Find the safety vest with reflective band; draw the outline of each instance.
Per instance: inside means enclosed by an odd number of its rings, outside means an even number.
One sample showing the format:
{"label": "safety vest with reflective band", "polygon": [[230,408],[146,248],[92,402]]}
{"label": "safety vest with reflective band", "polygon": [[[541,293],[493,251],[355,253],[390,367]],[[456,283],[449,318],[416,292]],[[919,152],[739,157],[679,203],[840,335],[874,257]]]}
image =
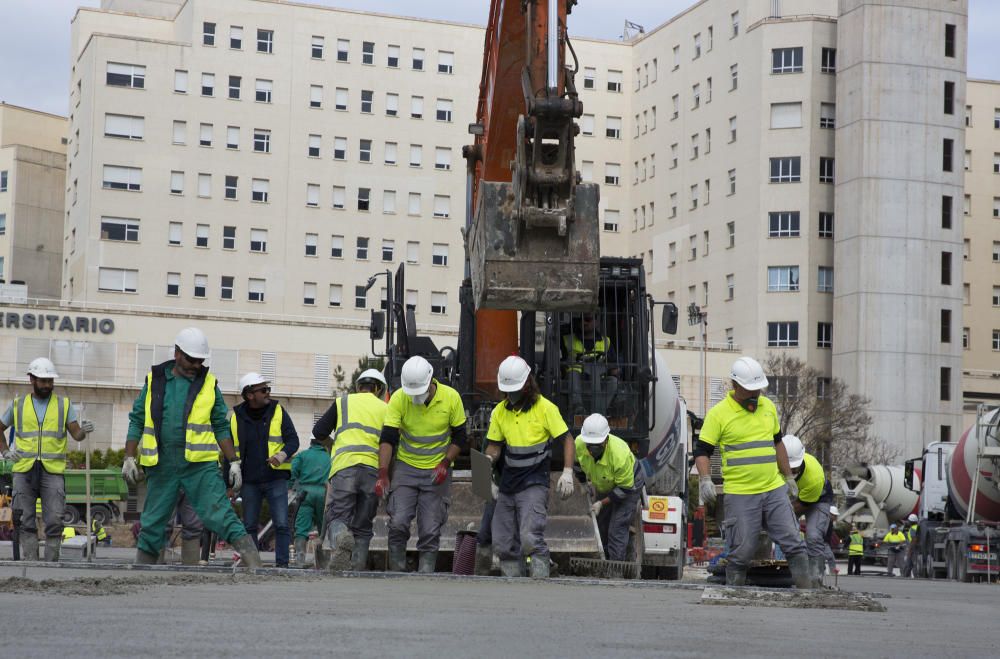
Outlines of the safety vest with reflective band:
{"label": "safety vest with reflective band", "polygon": [[22,399],[15,398],[13,402],[13,421],[16,449],[23,457],[14,464],[13,471],[19,473],[30,471],[36,460],[40,460],[47,473],[60,474],[65,473],[67,444],[66,421],[68,417],[70,402],[68,398],[51,395],[40,425],[30,395]]}
{"label": "safety vest with reflective band", "polygon": [[[203,367],[199,374],[191,384],[185,407],[188,411],[185,429],[185,460],[189,462],[207,462],[219,460],[219,449],[211,421],[211,413],[215,402],[216,378]],[[165,383],[165,366],[172,362],[166,362],[153,368],[146,378],[145,415],[145,423],[139,449],[140,466],[155,466],[159,460],[159,426],[162,421]]]}
{"label": "safety vest with reflective band", "polygon": [[400,389],[393,393],[387,408],[384,425],[398,428],[400,432],[397,459],[418,469],[434,469],[445,457],[450,444],[451,427],[464,425],[466,420],[461,398],[456,390],[435,380],[437,389],[433,398],[428,405],[414,405],[409,396]]}
{"label": "safety vest with reflective band", "polygon": [[903,533],[898,531],[895,533],[891,532],[885,535],[883,539],[884,543],[897,546],[906,543],[907,541],[906,535]]}
{"label": "safety vest with reflective band", "polygon": [[610,494],[617,499],[622,499],[631,491],[643,486],[644,482],[641,466],[625,441],[612,434],[608,438],[606,448],[600,459],[595,461],[587,449],[587,444],[579,437],[575,439],[576,458],[600,498]]}
{"label": "safety vest with reflective band", "polygon": [[[568,356],[571,362],[592,361],[596,361],[602,359],[608,351],[609,344],[608,340],[604,337],[595,340],[591,350],[586,350],[583,340],[574,334],[563,335],[563,343]],[[567,370],[582,372],[582,367],[578,364],[568,366]]]}
{"label": "safety vest with reflective band", "polygon": [[551,458],[551,440],[563,436],[568,429],[557,407],[543,396],[539,395],[531,407],[525,410],[512,409],[506,401],[497,404],[493,411],[487,437],[491,441],[505,444],[504,463],[506,467],[517,468],[531,468]]}
{"label": "safety vest with reflective band", "polygon": [[[274,411],[269,424],[268,436],[267,440],[268,448],[268,458],[272,457],[285,449],[281,430],[283,418],[283,409],[280,404],[276,403],[274,407]],[[230,426],[237,457],[242,458],[238,433],[238,422],[237,415],[234,411],[230,418]],[[289,471],[291,468],[291,461],[287,460],[277,466],[268,463],[271,469]]]}
{"label": "safety vest with reflective band", "polygon": [[864,550],[863,539],[860,533],[852,533],[849,537],[849,556],[862,556]]}
{"label": "safety vest with reflective band", "polygon": [[74,528],[66,526],[68,527],[64,527],[62,538],[64,541],[68,539],[72,538],[76,536],[76,532]]}
{"label": "safety vest with reflective band", "polygon": [[99,525],[96,519],[93,519],[91,524],[92,528],[91,531],[96,537],[97,541],[104,541],[107,537],[107,533],[105,528],[101,525]]}
{"label": "safety vest with reflective band", "polygon": [[724,482],[724,494],[756,494],[768,492],[782,486],[785,482],[778,469],[774,440],[774,436],[781,432],[776,407],[766,396],[759,396],[756,410],[752,413],[742,407],[729,392],[725,399],[713,406],[706,415],[700,435],[701,440],[720,449]]}
{"label": "safety vest with reflective band", "polygon": [[832,500],[832,490],[829,486],[822,466],[816,458],[810,454],[805,453],[801,473],[795,478],[799,488],[798,499],[802,502],[808,504]]}
{"label": "safety vest with reflective band", "polygon": [[388,405],[372,393],[355,393],[342,396],[336,400],[337,424],[333,437],[332,457],[329,478],[340,470],[357,465],[363,465],[378,469],[379,465],[379,440]]}

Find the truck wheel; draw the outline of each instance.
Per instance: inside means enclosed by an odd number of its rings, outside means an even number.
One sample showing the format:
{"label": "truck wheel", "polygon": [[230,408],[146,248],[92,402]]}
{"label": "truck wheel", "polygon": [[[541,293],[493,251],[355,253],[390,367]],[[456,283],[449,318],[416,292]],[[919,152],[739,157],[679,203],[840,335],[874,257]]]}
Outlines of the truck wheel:
{"label": "truck wheel", "polygon": [[946,571],[946,576],[947,580],[957,580],[956,565],[955,546],[953,542],[948,542],[945,549]]}
{"label": "truck wheel", "polygon": [[78,524],[81,519],[80,511],[72,504],[66,504],[62,518],[62,521],[65,526],[70,526]]}
{"label": "truck wheel", "polygon": [[675,567],[666,567],[662,569],[665,571],[665,579],[673,581],[678,581],[682,580],[683,576],[683,564]]}
{"label": "truck wheel", "polygon": [[110,508],[104,505],[99,504],[91,507],[91,519],[97,522],[100,526],[104,526],[114,521],[114,516]]}
{"label": "truck wheel", "polygon": [[967,550],[965,550],[964,546],[956,544],[956,550],[955,554],[956,564],[956,578],[959,582],[970,583],[972,580],[968,570]]}

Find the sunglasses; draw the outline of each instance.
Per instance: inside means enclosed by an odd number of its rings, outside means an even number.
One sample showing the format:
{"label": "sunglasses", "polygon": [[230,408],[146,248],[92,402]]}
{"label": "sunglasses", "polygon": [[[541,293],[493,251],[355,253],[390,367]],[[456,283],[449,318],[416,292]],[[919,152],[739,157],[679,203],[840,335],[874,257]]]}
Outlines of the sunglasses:
{"label": "sunglasses", "polygon": [[201,365],[205,362],[205,358],[196,358],[192,357],[181,351],[180,353],[186,361],[190,362],[195,365]]}
{"label": "sunglasses", "polygon": [[269,393],[272,389],[268,386],[264,386],[266,387],[261,387],[252,389],[248,392],[252,394],[259,393]]}

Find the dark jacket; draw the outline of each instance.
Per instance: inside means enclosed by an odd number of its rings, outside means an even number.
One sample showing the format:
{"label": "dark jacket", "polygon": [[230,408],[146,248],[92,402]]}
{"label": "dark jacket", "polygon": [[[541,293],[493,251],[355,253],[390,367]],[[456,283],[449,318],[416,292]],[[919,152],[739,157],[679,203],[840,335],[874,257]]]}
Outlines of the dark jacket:
{"label": "dark jacket", "polygon": [[[288,479],[291,471],[274,469],[267,464],[269,427],[278,403],[272,399],[267,407],[252,411],[245,402],[236,406],[233,411],[237,424],[244,482],[255,483],[267,482],[280,478]],[[281,433],[284,444],[284,451],[287,456],[286,462],[290,462],[299,447],[299,439],[288,411],[283,408]]]}

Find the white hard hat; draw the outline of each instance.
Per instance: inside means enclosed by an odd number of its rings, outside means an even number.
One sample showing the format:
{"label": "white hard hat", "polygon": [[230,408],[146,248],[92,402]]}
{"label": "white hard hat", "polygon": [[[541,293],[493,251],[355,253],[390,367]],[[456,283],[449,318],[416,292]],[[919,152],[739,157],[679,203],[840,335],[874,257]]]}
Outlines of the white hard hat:
{"label": "white hard hat", "polygon": [[831,506],[829,511],[830,515],[834,516],[838,516],[839,514],[839,509],[835,506]]}
{"label": "white hard hat", "polygon": [[189,327],[181,330],[177,335],[174,342],[177,347],[188,356],[197,359],[208,359],[210,356],[209,344],[205,335],[200,329],[193,327]]}
{"label": "white hard hat", "polygon": [[917,515],[911,513],[907,518],[909,522],[916,522],[919,520],[918,519]]}
{"label": "white hard hat", "polygon": [[507,356],[500,365],[498,371],[498,387],[501,392],[513,392],[522,389],[530,374],[531,369],[525,360],[518,356]]}
{"label": "white hard hat", "polygon": [[38,357],[30,362],[27,372],[27,374],[32,375],[38,378],[53,379],[59,377],[55,369],[53,362],[47,358],[43,357]]}
{"label": "white hard hat", "polygon": [[794,469],[800,466],[804,460],[805,450],[803,444],[799,438],[793,435],[786,435],[781,439],[784,445],[788,456],[789,466]]}
{"label": "white hard hat", "polygon": [[370,368],[360,374],[355,382],[360,383],[366,380],[374,380],[380,383],[385,389],[388,385],[383,375],[378,369]]}
{"label": "white hard hat", "polygon": [[401,373],[401,385],[405,394],[410,395],[421,395],[427,391],[431,383],[433,376],[433,368],[429,362],[424,358],[420,356],[415,356],[410,358],[404,363]]}
{"label": "white hard hat", "polygon": [[250,372],[241,377],[239,384],[239,388],[241,392],[245,391],[249,387],[260,384],[266,383],[267,381],[263,376],[255,372]]}
{"label": "white hard hat", "polygon": [[760,364],[753,358],[747,356],[743,356],[734,361],[731,371],[731,378],[743,388],[752,391],[762,390],[768,386],[768,381]]}
{"label": "white hard hat", "polygon": [[610,433],[610,427],[606,418],[597,412],[588,416],[584,421],[581,427],[580,436],[584,443],[591,444],[600,444],[605,440]]}

